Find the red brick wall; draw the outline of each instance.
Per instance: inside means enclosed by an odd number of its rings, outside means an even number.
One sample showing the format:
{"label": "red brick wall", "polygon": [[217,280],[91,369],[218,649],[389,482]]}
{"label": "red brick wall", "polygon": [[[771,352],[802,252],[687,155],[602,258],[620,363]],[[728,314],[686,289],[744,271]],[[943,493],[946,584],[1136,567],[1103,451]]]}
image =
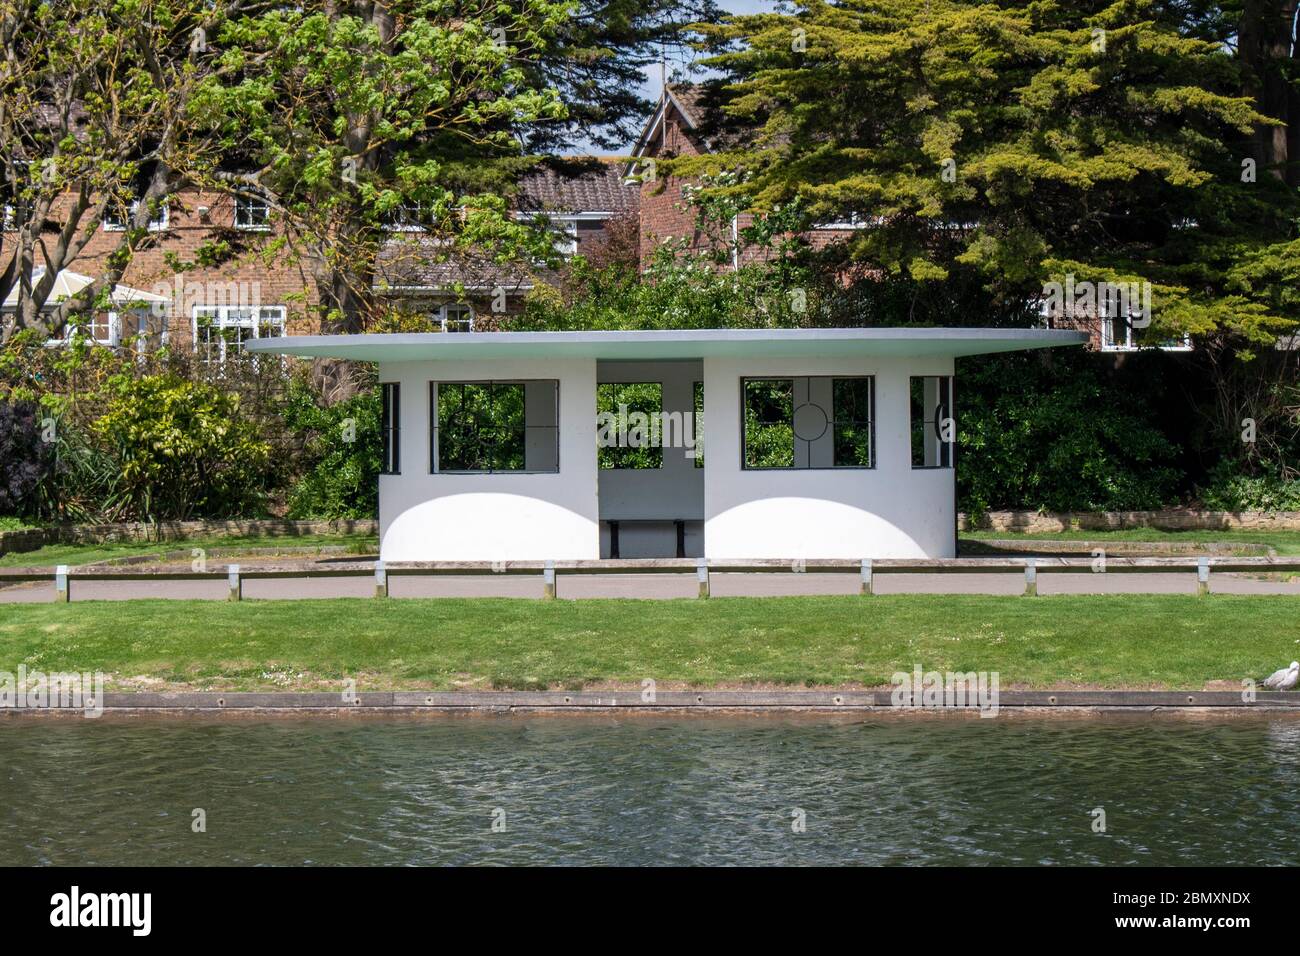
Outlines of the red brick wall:
{"label": "red brick wall", "polygon": [[[138,290],[166,296],[172,300],[166,312],[166,326],[174,347],[192,342],[192,308],[201,305],[236,305],[287,306],[288,329],[292,334],[316,331],[317,322],[307,314],[307,307],[316,302],[312,284],[304,269],[281,250],[264,256],[275,233],[233,229],[233,198],[189,188],[170,201],[166,228],[155,234],[157,240],[136,252],[120,283]],[[101,273],[108,256],[116,249],[123,233],[99,227],[78,258],[68,265],[67,270],[94,277]],[[200,246],[219,238],[228,238],[239,250],[232,259],[211,267],[192,266],[179,273],[166,261],[169,254],[183,263],[193,263]],[[151,331],[159,331],[160,317],[151,318]],[[58,202],[50,217],[57,222],[61,215]],[[199,214],[200,207],[208,207],[205,215]]]}

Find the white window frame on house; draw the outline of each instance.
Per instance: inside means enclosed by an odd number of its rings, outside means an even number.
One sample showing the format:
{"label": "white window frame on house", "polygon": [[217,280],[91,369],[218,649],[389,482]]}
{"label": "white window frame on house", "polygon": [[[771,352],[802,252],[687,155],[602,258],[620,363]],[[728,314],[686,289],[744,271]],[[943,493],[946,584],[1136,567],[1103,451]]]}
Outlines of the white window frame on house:
{"label": "white window frame on house", "polygon": [[[233,217],[234,228],[243,231],[263,232],[270,231],[270,203],[263,198],[247,193],[236,193],[234,198]],[[250,218],[252,211],[259,207],[262,215],[262,222],[252,221],[241,222],[241,211],[245,213],[245,218]]]}
{"label": "white window frame on house", "polygon": [[1132,323],[1125,320],[1124,327],[1125,336],[1122,342],[1115,342],[1114,323],[1118,316],[1107,316],[1103,315],[1100,320],[1100,341],[1102,351],[1119,352],[1139,351],[1144,348],[1156,348],[1166,351],[1191,351],[1193,347],[1189,334],[1185,333],[1179,341],[1165,342],[1148,346],[1137,343]]}
{"label": "white window frame on house", "polygon": [[[219,330],[233,329],[252,329],[252,335],[244,338],[283,337],[286,333],[287,307],[282,305],[264,306],[218,306],[196,305],[192,307],[192,348],[196,353],[214,343],[201,343],[199,335],[199,318],[208,314],[214,319],[212,327]],[[242,352],[238,342],[230,344],[224,335],[218,335],[216,341],[218,354],[214,356],[209,348],[204,360],[224,364],[230,356],[229,345],[235,344],[234,354]],[[268,325],[278,330],[273,336],[262,335],[262,329]]]}
{"label": "white window frame on house", "polygon": [[[120,344],[121,330],[120,314],[116,311],[107,311],[108,338],[100,338],[87,335],[86,338],[98,345],[110,347],[116,347]],[[72,340],[77,329],[83,327],[74,316],[68,320],[60,337],[46,340],[46,346],[59,346],[69,344]]]}
{"label": "white window frame on house", "polygon": [[602,222],[611,218],[613,213],[598,211],[562,213],[542,211],[522,211],[517,214],[517,218],[523,221],[530,221],[541,215],[550,221],[552,229],[557,235],[553,246],[556,253],[565,258],[569,258],[577,254],[579,247],[579,222]]}
{"label": "white window frame on house", "polygon": [[[102,225],[102,229],[107,232],[125,232],[128,225],[124,222],[119,222],[110,218],[117,213],[106,206]],[[169,210],[165,201],[160,207],[161,219],[150,219],[147,227],[149,232],[158,232],[165,231],[169,224]],[[134,218],[141,201],[137,200],[131,203],[128,212],[129,217]]]}
{"label": "white window frame on house", "polygon": [[455,333],[474,332],[475,312],[470,304],[463,302],[451,302],[442,304],[437,310],[435,314],[440,326],[441,331]]}

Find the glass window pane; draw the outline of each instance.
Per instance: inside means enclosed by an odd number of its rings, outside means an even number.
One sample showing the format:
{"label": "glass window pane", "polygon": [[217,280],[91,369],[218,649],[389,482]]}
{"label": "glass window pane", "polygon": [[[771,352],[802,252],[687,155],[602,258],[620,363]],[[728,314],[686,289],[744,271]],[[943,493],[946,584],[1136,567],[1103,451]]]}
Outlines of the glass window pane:
{"label": "glass window pane", "polygon": [[744,465],[748,468],[789,468],[794,466],[793,395],[794,379],[765,379],[761,380],[746,380],[744,384]]}
{"label": "glass window pane", "polygon": [[952,376],[915,376],[910,378],[910,418],[912,467],[917,468],[952,468],[955,437],[955,423],[952,405]]}
{"label": "glass window pane", "polygon": [[838,467],[874,467],[871,413],[873,379],[869,378],[833,379],[834,450],[832,463]]}
{"label": "glass window pane", "polygon": [[[437,452],[436,471],[558,471],[558,425],[555,414],[559,383],[547,380],[542,382],[474,383],[438,383],[432,386],[437,406],[435,436]],[[529,423],[528,389],[533,389],[535,400],[532,410],[535,423]]]}

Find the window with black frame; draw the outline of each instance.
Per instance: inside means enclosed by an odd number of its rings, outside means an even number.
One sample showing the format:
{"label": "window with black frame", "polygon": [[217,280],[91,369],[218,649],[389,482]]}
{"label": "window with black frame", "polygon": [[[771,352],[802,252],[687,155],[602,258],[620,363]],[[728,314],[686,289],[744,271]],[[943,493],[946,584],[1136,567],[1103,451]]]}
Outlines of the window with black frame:
{"label": "window with black frame", "polygon": [[743,419],[742,465],[749,469],[875,468],[873,411],[874,405],[874,378],[869,376],[807,376],[787,378],[744,379],[742,383]]}
{"label": "window with black frame", "polygon": [[389,475],[400,474],[400,383],[381,383],[381,425],[382,447],[381,473]]}
{"label": "window with black frame", "polygon": [[434,382],[430,386],[432,433],[431,472],[438,473],[558,472],[558,380],[529,380],[501,382]]}
{"label": "window with black frame", "polygon": [[953,405],[953,376],[912,376],[910,381],[911,431],[911,455],[913,468],[953,468],[955,437],[955,423]]}

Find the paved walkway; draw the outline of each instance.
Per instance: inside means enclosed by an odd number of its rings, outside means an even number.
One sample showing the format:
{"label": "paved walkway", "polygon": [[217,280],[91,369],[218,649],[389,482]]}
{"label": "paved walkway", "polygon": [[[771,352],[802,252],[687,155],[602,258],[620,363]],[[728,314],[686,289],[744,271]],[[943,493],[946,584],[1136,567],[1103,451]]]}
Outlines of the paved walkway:
{"label": "paved walkway", "polygon": [[[560,598],[695,598],[698,590],[694,573],[625,575],[558,575],[557,593]],[[390,597],[500,597],[541,598],[541,575],[408,577],[390,576]],[[858,594],[859,577],[855,574],[782,573],[758,574],[711,574],[711,593],[715,596],[758,596]],[[1126,593],[1195,594],[1195,572],[1142,574],[1039,574],[1038,585],[1040,595]],[[984,574],[876,574],[876,594],[958,594],[1021,595],[1024,585],[1022,573],[1007,572]],[[72,600],[118,600],[148,598],[226,600],[228,588],[224,579],[199,581],[81,581],[72,580]],[[375,583],[370,575],[353,578],[323,578],[244,580],[243,593],[246,599],[372,598]],[[1270,581],[1246,576],[1221,573],[1212,576],[1211,588],[1214,593],[1300,595],[1300,580]],[[51,603],[55,597],[52,581],[0,586],[0,603]]]}

